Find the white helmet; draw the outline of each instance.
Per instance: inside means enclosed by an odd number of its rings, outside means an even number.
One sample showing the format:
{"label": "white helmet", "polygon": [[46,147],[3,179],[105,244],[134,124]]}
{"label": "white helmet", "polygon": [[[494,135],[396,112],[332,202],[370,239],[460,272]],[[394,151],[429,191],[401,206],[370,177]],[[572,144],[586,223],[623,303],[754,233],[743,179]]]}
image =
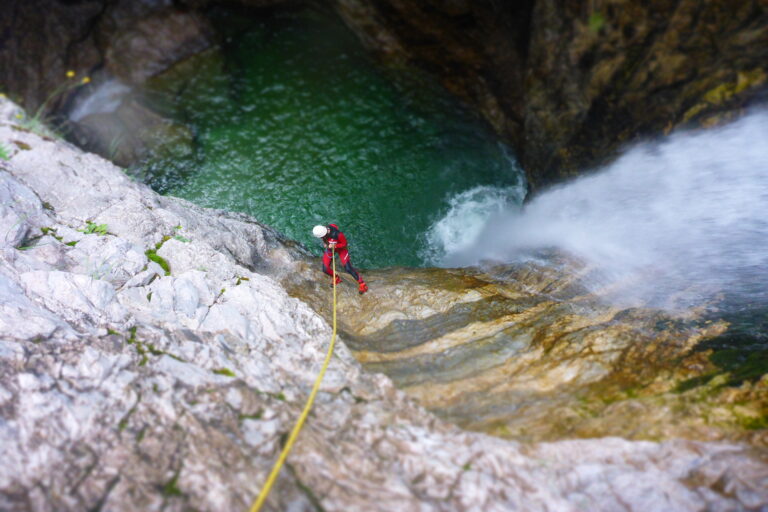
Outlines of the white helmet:
{"label": "white helmet", "polygon": [[313,229],[312,232],[315,237],[320,238],[324,237],[328,232],[328,228],[324,226],[320,225],[316,225]]}

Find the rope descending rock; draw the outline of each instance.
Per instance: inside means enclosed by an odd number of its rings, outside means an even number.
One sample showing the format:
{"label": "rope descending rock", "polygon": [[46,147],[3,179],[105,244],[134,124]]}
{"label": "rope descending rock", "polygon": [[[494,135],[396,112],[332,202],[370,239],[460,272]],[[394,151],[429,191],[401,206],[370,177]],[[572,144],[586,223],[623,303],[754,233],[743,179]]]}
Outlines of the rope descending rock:
{"label": "rope descending rock", "polygon": [[333,286],[333,318],[332,322],[333,326],[331,341],[323,364],[302,412],[297,421],[279,457],[274,465],[270,474],[258,497],[251,507],[250,512],[258,512],[263,505],[291,449],[301,430],[311,408],[325,373],[327,369],[334,350],[337,328],[336,316],[337,306],[336,291],[335,250],[332,248],[333,253],[332,258],[333,276],[332,280]]}

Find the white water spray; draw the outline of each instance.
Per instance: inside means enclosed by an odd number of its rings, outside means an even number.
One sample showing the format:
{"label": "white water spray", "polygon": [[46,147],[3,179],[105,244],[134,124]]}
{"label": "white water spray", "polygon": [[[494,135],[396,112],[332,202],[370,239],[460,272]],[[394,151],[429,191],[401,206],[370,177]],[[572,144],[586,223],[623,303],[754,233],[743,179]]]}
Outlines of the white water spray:
{"label": "white water spray", "polygon": [[110,113],[116,110],[126,95],[131,91],[130,87],[115,79],[111,79],[93,86],[87,95],[79,96],[69,115],[70,120],[77,122],[90,115],[102,113]]}
{"label": "white water spray", "polygon": [[723,292],[742,301],[766,303],[768,287],[768,111],[759,111],[727,126],[711,130],[676,134],[659,143],[646,143],[633,148],[599,173],[582,178],[542,194],[520,211],[513,208],[488,219],[471,250],[448,250],[441,263],[445,265],[474,265],[486,260],[509,262],[522,259],[533,251],[545,248],[561,249],[585,261],[594,268],[586,285],[594,289],[625,283],[618,299],[641,304],[668,305],[672,296],[687,304],[710,299],[717,293]]}
{"label": "white water spray", "polygon": [[467,250],[472,247],[488,221],[492,216],[500,214],[513,205],[521,205],[525,195],[525,189],[523,185],[510,187],[479,186],[458,194],[454,197],[449,199],[448,209],[444,217],[433,223],[429,231],[424,235],[426,248],[420,256],[423,260],[436,264],[440,264],[447,254],[452,254]]}

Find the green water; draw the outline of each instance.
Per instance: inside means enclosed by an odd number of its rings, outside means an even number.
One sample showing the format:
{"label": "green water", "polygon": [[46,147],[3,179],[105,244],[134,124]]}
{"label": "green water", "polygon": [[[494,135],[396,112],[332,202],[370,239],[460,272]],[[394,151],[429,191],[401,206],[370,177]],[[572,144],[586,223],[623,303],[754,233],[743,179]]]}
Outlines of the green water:
{"label": "green water", "polygon": [[486,125],[476,120],[438,86],[411,70],[384,70],[376,66],[354,37],[334,14],[318,8],[275,12],[257,22],[247,21],[235,13],[220,13],[218,20],[224,39],[222,46],[153,81],[149,96],[155,107],[188,125],[195,134],[193,153],[182,158],[175,152],[147,163],[147,182],[160,192],[188,199],[200,205],[244,212],[321,252],[310,231],[314,224],[337,223],[348,236],[354,265],[363,268],[397,265],[416,266],[424,264],[425,233],[433,222],[445,214],[451,197],[477,186],[509,187],[521,184],[522,174],[508,151]]}

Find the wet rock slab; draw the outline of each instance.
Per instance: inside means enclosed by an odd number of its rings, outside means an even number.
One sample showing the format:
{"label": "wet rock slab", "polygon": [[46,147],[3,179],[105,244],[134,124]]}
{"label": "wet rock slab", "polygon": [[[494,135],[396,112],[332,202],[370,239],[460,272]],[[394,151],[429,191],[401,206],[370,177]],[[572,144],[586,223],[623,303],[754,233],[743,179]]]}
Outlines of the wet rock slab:
{"label": "wet rock slab", "polygon": [[[469,429],[524,441],[545,441],[613,435],[631,439],[689,439],[746,441],[756,446],[767,446],[768,436],[764,423],[768,401],[768,377],[735,380],[726,373],[712,377],[718,370],[709,359],[710,352],[699,349],[701,343],[724,333],[728,323],[703,317],[701,310],[665,310],[614,305],[606,299],[618,290],[612,288],[593,294],[579,283],[593,270],[560,254],[550,254],[522,264],[474,269],[393,269],[364,273],[372,290],[362,298],[356,297],[350,285],[340,287],[340,329],[353,353],[368,371],[385,373],[401,389],[441,417]],[[307,279],[287,288],[330,318],[328,291]]]}

